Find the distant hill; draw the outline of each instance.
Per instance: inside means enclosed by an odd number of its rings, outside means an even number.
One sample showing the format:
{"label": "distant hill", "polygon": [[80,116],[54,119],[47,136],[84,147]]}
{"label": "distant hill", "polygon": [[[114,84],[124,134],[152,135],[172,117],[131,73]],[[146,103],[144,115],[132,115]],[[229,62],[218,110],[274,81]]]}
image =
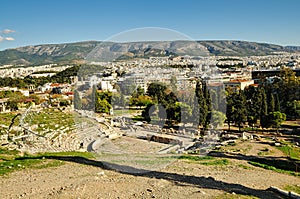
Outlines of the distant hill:
{"label": "distant hill", "polygon": [[82,61],[85,56],[93,49],[99,44],[99,42],[93,41],[88,41],[86,42],[71,43],[61,44],[47,44],[32,46],[28,46],[12,49],[8,49],[0,52],[0,65],[8,64],[19,65],[35,65],[39,64],[60,63],[67,63],[79,61]]}
{"label": "distant hill", "polygon": [[[116,43],[110,42],[88,41],[74,43],[58,44],[47,44],[32,46],[28,46],[0,51],[0,65],[8,64],[19,65],[33,65],[53,63],[75,63],[82,62],[86,60],[90,61],[102,61],[120,59],[138,58],[156,56],[181,55],[204,56],[213,56],[217,55],[224,56],[242,56],[265,55],[269,55],[275,52],[300,52],[300,46],[288,46],[286,47],[272,44],[241,41],[225,41],[199,41],[195,42],[189,41],[152,41],[138,42]],[[99,57],[103,58],[99,60]]]}

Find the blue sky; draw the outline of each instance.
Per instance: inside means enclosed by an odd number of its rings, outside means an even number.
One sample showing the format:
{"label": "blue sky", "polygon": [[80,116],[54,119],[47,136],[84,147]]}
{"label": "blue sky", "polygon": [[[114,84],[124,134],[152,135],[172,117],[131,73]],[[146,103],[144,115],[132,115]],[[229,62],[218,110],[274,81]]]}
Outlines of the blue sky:
{"label": "blue sky", "polygon": [[61,43],[90,40],[105,40],[110,37],[121,32],[135,28],[150,27],[159,27],[171,29],[181,32],[196,40],[241,40],[263,42],[285,45],[300,45],[300,0],[294,0],[183,0],[179,1],[173,0],[145,0],[132,1],[110,0],[104,1],[98,0],[0,0],[0,50],[22,46],[49,43]]}

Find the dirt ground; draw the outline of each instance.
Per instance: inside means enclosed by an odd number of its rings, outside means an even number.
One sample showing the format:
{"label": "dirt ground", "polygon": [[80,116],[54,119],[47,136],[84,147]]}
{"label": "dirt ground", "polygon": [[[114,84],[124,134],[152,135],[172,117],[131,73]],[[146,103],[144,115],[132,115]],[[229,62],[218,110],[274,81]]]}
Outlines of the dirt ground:
{"label": "dirt ground", "polygon": [[[229,164],[224,166],[216,165],[207,166],[186,160],[178,159],[169,164],[164,168],[158,171],[135,173],[129,173],[114,170],[102,164],[101,159],[88,161],[78,161],[70,159],[63,165],[58,167],[33,170],[28,169],[12,173],[7,176],[0,177],[0,198],[94,198],[183,198],[217,198],[233,197],[237,198],[242,195],[251,195],[260,198],[283,198],[268,190],[269,186],[283,187],[287,185],[300,185],[300,178],[291,175],[279,173],[252,166],[245,160],[230,158]],[[227,148],[228,152],[233,152],[238,151],[248,155],[257,155],[261,151],[271,146],[267,144],[252,142],[242,142],[237,145]],[[270,155],[279,157],[283,157],[283,154],[275,148],[269,148]]]}

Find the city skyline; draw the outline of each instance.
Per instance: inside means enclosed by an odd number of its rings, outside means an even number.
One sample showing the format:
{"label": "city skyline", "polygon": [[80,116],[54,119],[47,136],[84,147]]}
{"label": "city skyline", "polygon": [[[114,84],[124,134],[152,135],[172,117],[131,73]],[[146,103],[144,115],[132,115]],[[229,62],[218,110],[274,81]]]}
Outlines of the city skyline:
{"label": "city skyline", "polygon": [[116,0],[100,2],[76,0],[74,1],[45,1],[41,2],[32,0],[28,1],[12,0],[14,1],[2,2],[0,10],[0,50],[30,45],[76,42],[81,41],[94,40],[101,41],[106,40],[112,36],[128,30],[146,27],[159,27],[177,31],[195,40],[237,40],[269,43],[281,45],[300,45],[300,41],[298,37],[300,30],[299,22],[300,14],[297,10],[299,8],[300,2],[295,0],[283,1],[276,0],[258,1],[242,1],[233,0],[227,1],[215,0],[211,2],[201,1],[166,1],[162,2],[154,1],[148,2],[128,1],[124,2]]}

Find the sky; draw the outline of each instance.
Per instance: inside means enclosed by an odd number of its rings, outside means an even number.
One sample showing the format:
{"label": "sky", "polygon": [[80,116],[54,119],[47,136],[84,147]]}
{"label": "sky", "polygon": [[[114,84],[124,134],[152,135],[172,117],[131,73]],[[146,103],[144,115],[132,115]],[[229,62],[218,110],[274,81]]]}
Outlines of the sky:
{"label": "sky", "polygon": [[92,40],[104,41],[121,32],[144,27],[156,27],[177,31],[195,40],[237,40],[272,43],[282,45],[300,45],[300,0],[294,0],[182,0],[71,0],[0,0],[0,50],[22,46],[55,43],[63,43]]}

